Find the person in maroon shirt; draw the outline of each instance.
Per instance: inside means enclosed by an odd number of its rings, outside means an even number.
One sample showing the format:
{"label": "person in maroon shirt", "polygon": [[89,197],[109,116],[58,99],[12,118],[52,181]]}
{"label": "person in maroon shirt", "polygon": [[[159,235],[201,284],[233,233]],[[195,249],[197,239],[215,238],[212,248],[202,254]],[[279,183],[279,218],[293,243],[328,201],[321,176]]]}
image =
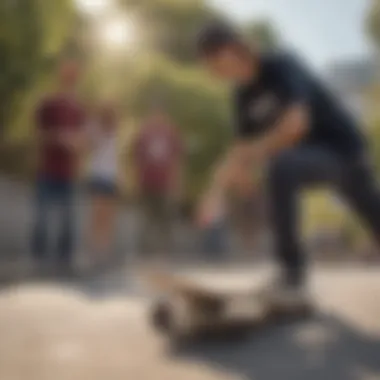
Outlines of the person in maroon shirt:
{"label": "person in maroon shirt", "polygon": [[61,63],[59,70],[60,91],[52,95],[46,96],[37,107],[36,114],[38,149],[37,179],[36,192],[36,211],[32,242],[32,254],[38,269],[46,269],[47,261],[48,226],[51,225],[49,215],[51,208],[55,209],[59,224],[57,269],[65,273],[73,270],[71,265],[74,246],[73,228],[75,219],[73,213],[74,184],[77,172],[80,153],[83,140],[83,133],[85,121],[85,110],[75,94],[80,74],[79,64],[71,59]]}
{"label": "person in maroon shirt", "polygon": [[137,180],[141,197],[141,203],[144,219],[142,233],[141,248],[144,254],[154,251],[168,251],[173,247],[172,232],[172,227],[175,208],[179,201],[182,176],[183,146],[180,134],[171,122],[162,108],[156,106],[152,111],[150,117],[144,122],[140,132],[137,137],[134,148],[135,166],[137,170]]}

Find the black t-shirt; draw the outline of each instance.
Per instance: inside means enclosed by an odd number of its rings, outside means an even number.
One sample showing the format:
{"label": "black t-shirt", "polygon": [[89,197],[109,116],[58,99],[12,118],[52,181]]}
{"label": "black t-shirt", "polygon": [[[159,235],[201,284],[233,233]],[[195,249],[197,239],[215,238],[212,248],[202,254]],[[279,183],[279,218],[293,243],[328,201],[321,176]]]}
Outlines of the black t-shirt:
{"label": "black t-shirt", "polygon": [[261,58],[260,76],[250,83],[240,86],[235,92],[235,104],[237,121],[236,134],[238,138],[247,138],[259,136],[274,126],[288,107],[297,104],[303,104],[309,109],[310,131],[300,144],[311,144],[325,147],[345,156],[354,156],[362,154],[365,145],[363,136],[353,117],[344,108],[337,98],[332,95],[328,89],[293,57],[287,54],[273,54]]}

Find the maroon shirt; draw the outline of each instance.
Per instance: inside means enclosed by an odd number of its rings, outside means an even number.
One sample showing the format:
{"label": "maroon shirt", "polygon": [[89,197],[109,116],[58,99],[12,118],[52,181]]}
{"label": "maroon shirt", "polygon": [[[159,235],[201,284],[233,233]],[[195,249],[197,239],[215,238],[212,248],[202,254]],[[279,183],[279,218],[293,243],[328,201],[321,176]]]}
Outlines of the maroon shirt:
{"label": "maroon shirt", "polygon": [[137,167],[139,184],[143,191],[164,192],[170,190],[176,173],[177,164],[182,155],[182,142],[180,136],[173,127],[165,125],[160,126],[152,125],[148,125],[142,129],[137,141],[135,151],[135,155]]}
{"label": "maroon shirt", "polygon": [[[56,136],[63,133],[79,132],[85,124],[85,114],[84,109],[80,103],[74,98],[68,95],[54,95],[43,100],[37,110],[36,116],[37,120],[37,125],[41,134],[46,133]],[[43,140],[39,156],[38,173],[40,177],[52,179],[67,180],[73,179],[76,174],[78,165],[78,154],[74,152],[58,142]]]}

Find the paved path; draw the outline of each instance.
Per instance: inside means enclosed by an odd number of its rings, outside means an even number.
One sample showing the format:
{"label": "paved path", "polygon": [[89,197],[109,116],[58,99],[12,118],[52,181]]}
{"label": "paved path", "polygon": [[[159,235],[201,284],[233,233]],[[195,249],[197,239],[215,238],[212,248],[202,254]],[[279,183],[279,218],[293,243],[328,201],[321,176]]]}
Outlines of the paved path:
{"label": "paved path", "polygon": [[[321,307],[321,315],[316,320],[259,332],[245,343],[211,345],[202,347],[196,347],[186,352],[167,352],[164,343],[150,330],[145,321],[145,313],[149,302],[131,288],[123,287],[124,292],[102,299],[90,297],[79,288],[42,285],[27,285],[3,291],[0,295],[0,379],[9,380],[174,380],[275,380],[279,379],[300,380],[380,380],[380,270],[349,269],[317,269],[312,283]],[[240,287],[247,286],[253,275],[247,270],[208,273],[199,271],[197,275],[200,279],[219,285]]]}

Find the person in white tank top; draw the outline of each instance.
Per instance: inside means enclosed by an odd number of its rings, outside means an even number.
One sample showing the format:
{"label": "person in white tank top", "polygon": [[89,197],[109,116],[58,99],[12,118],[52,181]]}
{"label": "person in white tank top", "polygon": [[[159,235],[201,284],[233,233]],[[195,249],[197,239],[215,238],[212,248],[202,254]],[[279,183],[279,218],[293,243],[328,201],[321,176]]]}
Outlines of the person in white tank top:
{"label": "person in white tank top", "polygon": [[[118,176],[118,165],[117,142],[117,137],[114,131],[104,131],[96,131],[98,135],[94,136],[91,155],[90,170],[90,177],[99,181],[105,182],[109,185],[115,186]],[[99,128],[99,125],[95,125],[96,128]]]}
{"label": "person in white tank top", "polygon": [[89,239],[92,265],[94,269],[99,270],[107,267],[113,261],[110,255],[110,250],[111,246],[116,214],[116,206],[118,195],[118,178],[119,166],[118,162],[117,119],[116,112],[112,106],[102,106],[97,113],[94,122],[89,131],[90,152],[89,171],[89,189],[91,202],[90,205],[90,214]]}

